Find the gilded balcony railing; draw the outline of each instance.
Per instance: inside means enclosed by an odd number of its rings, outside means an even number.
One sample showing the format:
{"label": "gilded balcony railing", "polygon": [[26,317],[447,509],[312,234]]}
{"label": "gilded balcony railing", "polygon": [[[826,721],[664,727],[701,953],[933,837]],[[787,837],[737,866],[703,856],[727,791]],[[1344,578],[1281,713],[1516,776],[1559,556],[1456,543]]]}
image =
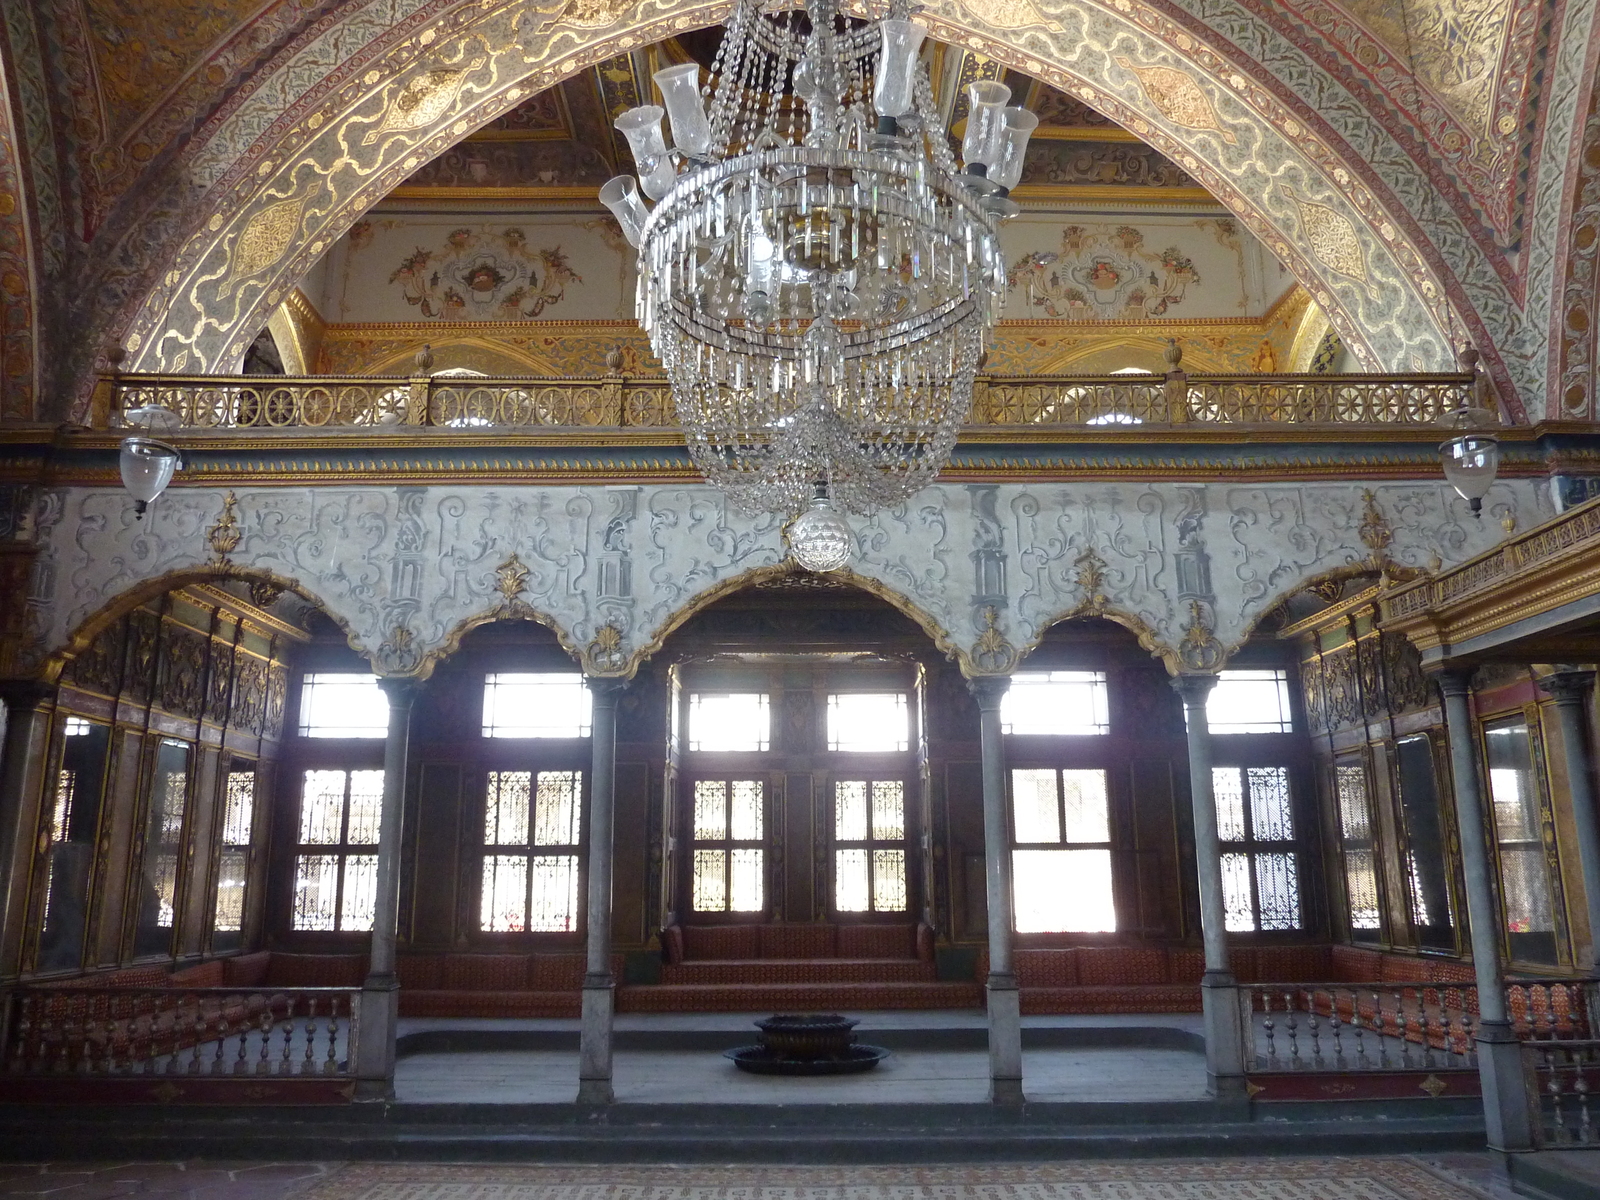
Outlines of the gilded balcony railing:
{"label": "gilded balcony railing", "polygon": [[[521,429],[584,427],[670,429],[679,424],[665,379],[613,376],[596,378],[358,377],[115,375],[103,380],[99,415],[114,426],[128,409],[157,404],[177,414],[180,426],[188,430],[378,428],[400,426]],[[1168,375],[1085,377],[981,377],[975,389],[972,427],[1113,427],[1123,425],[1228,425],[1431,426],[1454,409],[1481,402],[1479,383],[1472,374],[1189,376],[1179,372]]]}

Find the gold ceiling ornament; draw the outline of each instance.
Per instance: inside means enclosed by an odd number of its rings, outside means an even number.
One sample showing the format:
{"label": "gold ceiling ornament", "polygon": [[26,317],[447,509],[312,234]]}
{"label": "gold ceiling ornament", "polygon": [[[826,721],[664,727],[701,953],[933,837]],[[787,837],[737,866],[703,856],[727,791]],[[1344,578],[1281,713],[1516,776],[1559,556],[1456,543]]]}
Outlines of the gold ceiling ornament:
{"label": "gold ceiling ornament", "polygon": [[1387,557],[1387,549],[1393,542],[1394,534],[1387,518],[1379,507],[1375,492],[1369,488],[1362,491],[1364,508],[1359,530],[1360,539],[1372,554],[1372,561],[1380,566]]}
{"label": "gold ceiling ornament", "polygon": [[1189,603],[1189,621],[1185,626],[1179,648],[1179,658],[1184,668],[1189,671],[1202,672],[1213,672],[1221,666],[1224,656],[1224,649],[1206,618],[1201,603],[1192,599]]}
{"label": "gold ceiling ornament", "polygon": [[612,676],[622,673],[628,664],[628,656],[622,651],[623,637],[622,632],[614,622],[607,622],[599,627],[585,652],[585,658],[590,674]]}
{"label": "gold ceiling ornament", "polygon": [[1167,119],[1184,129],[1216,133],[1226,144],[1235,145],[1238,139],[1235,134],[1223,126],[1209,97],[1193,77],[1178,68],[1156,65],[1139,65],[1120,55],[1113,59],[1119,66],[1133,74],[1149,102]]}
{"label": "gold ceiling ornament", "polygon": [[239,236],[232,260],[230,274],[219,289],[219,297],[226,298],[234,286],[279,261],[290,247],[298,228],[305,201],[304,197],[291,197],[262,209],[252,216]]}
{"label": "gold ceiling ornament", "polygon": [[516,605],[526,586],[530,571],[514,553],[495,569],[495,589],[501,594],[503,606],[510,607]]}
{"label": "gold ceiling ornament", "polygon": [[1354,224],[1341,213],[1323,204],[1303,198],[1291,189],[1285,189],[1296,206],[1300,218],[1304,242],[1317,260],[1336,272],[1370,287],[1369,275],[1364,249]]}
{"label": "gold ceiling ornament", "polygon": [[1042,27],[1057,32],[1063,32],[1063,26],[1056,20],[1043,13],[1038,5],[1031,0],[964,0],[963,6],[968,13],[997,29],[1012,30],[1033,27]]}
{"label": "gold ceiling ornament", "polygon": [[409,80],[394,98],[385,105],[381,122],[363,136],[362,145],[371,145],[386,134],[411,131],[430,125],[447,112],[460,93],[468,72],[480,68],[487,60],[483,55],[468,63],[466,68],[435,69]]}
{"label": "gold ceiling ornament", "polygon": [[1015,665],[1018,653],[998,628],[998,609],[992,605],[985,608],[982,615],[983,628],[973,646],[972,661],[976,674],[1008,674]]}
{"label": "gold ceiling ornament", "polygon": [[237,500],[234,492],[230,490],[226,494],[222,511],[218,519],[206,532],[207,542],[214,554],[214,561],[219,564],[225,563],[229,557],[241,544],[243,535],[237,517]]}
{"label": "gold ceiling ornament", "polygon": [[584,29],[598,29],[612,25],[629,13],[634,6],[633,0],[572,0],[561,15],[562,21]]}
{"label": "gold ceiling ornament", "polygon": [[1106,576],[1106,564],[1092,547],[1087,549],[1074,560],[1075,581],[1083,596],[1076,611],[1088,615],[1102,615],[1109,600],[1104,591]]}

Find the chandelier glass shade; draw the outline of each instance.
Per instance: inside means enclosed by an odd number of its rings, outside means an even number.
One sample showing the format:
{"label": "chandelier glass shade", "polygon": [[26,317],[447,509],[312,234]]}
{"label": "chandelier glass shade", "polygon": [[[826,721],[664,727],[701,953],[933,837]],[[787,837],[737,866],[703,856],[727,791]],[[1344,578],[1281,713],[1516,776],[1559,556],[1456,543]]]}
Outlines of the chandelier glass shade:
{"label": "chandelier glass shade", "polygon": [[[654,75],[664,103],[631,109],[615,122],[633,150],[639,176],[613,178],[600,193],[639,252],[638,317],[667,373],[691,455],[705,476],[751,513],[813,511],[819,485],[824,501],[861,514],[899,502],[937,476],[970,412],[972,386],[1006,283],[996,224],[1017,210],[1005,195],[1019,175],[1033,114],[1005,107],[1010,92],[990,82],[968,122],[964,172],[955,164],[919,54],[924,32],[900,11],[873,23],[842,17],[834,0],[808,0],[804,9],[763,7],[757,0],[737,0],[704,88],[695,62],[673,66]],[[672,148],[662,129],[663,114],[671,121]]]}

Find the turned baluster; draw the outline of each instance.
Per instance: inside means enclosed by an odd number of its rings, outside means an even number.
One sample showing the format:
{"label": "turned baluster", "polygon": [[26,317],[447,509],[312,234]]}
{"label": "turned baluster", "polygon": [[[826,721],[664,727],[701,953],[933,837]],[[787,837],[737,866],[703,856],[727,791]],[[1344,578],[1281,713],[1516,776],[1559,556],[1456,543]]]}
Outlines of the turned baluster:
{"label": "turned baluster", "polygon": [[1285,1008],[1285,1027],[1289,1042],[1289,1062],[1291,1066],[1298,1065],[1299,1054],[1298,1043],[1298,1020],[1295,1005],[1294,992],[1284,992]]}
{"label": "turned baluster", "polygon": [[233,1075],[244,1075],[249,1073],[248,1054],[248,1039],[252,1026],[248,1013],[247,997],[236,997],[240,1012],[244,1014],[239,1021],[238,1036],[239,1040],[236,1058],[232,1071]]}
{"label": "turned baluster", "polygon": [[1473,1024],[1471,1014],[1464,1009],[1461,1022],[1464,1045],[1463,1053],[1467,1061],[1464,1065],[1471,1066],[1476,1066],[1477,1053],[1473,1033]]}
{"label": "turned baluster", "polygon": [[1339,997],[1337,988],[1330,988],[1327,993],[1329,998],[1329,1025],[1334,1054],[1334,1060],[1336,1064],[1342,1066],[1344,1062],[1341,1034],[1341,1019],[1339,1009]]}
{"label": "turned baluster", "polygon": [[204,1043],[207,1022],[197,1000],[189,1011],[189,1054],[186,1073],[193,1075],[200,1073],[201,1067],[202,1048]]}
{"label": "turned baluster", "polygon": [[1320,1036],[1320,1019],[1317,1004],[1317,993],[1314,989],[1305,993],[1308,1017],[1307,1022],[1309,1037],[1311,1045],[1310,1049],[1312,1062],[1319,1065],[1322,1061],[1322,1054]]}
{"label": "turned baluster", "polygon": [[323,1067],[323,1075],[336,1075],[338,1067],[337,1057],[338,1025],[338,996],[330,997],[329,1014],[327,1020],[327,1052]]}
{"label": "turned baluster", "polygon": [[1412,1066],[1411,1041],[1403,989],[1396,989],[1392,994],[1395,1001],[1395,1011],[1396,1031],[1400,1041],[1399,1047],[1401,1066],[1406,1069]]}
{"label": "turned baluster", "polygon": [[1275,1042],[1275,1023],[1272,1016],[1272,996],[1270,991],[1263,989],[1260,993],[1264,1013],[1263,1028],[1266,1046],[1267,1059],[1270,1064],[1276,1065],[1277,1057]]}
{"label": "turned baluster", "polygon": [[286,1076],[293,1073],[291,1055],[296,1010],[298,1006],[298,998],[290,995],[286,1000],[286,1014],[281,1026],[282,1042],[278,1074]]}
{"label": "turned baluster", "polygon": [[1355,989],[1349,989],[1351,1000],[1351,1012],[1350,1023],[1353,1029],[1356,1046],[1356,1063],[1359,1068],[1366,1066],[1367,1054],[1365,1043],[1365,1032],[1359,1007],[1360,1003],[1359,991]]}
{"label": "turned baluster", "polygon": [[1589,1087],[1587,1082],[1585,1054],[1581,1051],[1574,1051],[1572,1055],[1574,1063],[1574,1075],[1573,1088],[1578,1106],[1576,1135],[1575,1139],[1579,1144],[1589,1145],[1593,1139],[1593,1132],[1588,1104]]}
{"label": "turned baluster", "polygon": [[308,999],[307,1017],[304,1024],[305,1040],[304,1060],[301,1069],[302,1074],[309,1075],[313,1073],[313,1045],[315,1033],[317,1010],[317,997],[311,995]]}
{"label": "turned baluster", "polygon": [[1546,1048],[1542,1053],[1549,1080],[1546,1087],[1552,1102],[1552,1117],[1553,1141],[1558,1144],[1567,1141],[1561,1099],[1559,1073],[1555,1052]]}
{"label": "turned baluster", "polygon": [[269,1053],[271,1036],[276,1024],[272,1006],[273,1000],[269,998],[266,1007],[259,1016],[258,1021],[260,1040],[255,1071],[255,1075],[266,1075],[270,1073]]}
{"label": "turned baluster", "polygon": [[1380,1068],[1389,1064],[1388,1044],[1389,1034],[1388,1021],[1382,1005],[1382,995],[1376,988],[1370,992],[1373,1009],[1373,1020],[1377,1035]]}

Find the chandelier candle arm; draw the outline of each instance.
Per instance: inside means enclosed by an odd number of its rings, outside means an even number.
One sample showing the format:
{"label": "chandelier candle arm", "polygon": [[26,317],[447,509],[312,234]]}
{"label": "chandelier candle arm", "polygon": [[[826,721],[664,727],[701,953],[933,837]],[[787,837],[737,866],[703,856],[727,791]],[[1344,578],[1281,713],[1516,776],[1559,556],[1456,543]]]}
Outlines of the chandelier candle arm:
{"label": "chandelier candle arm", "polygon": [[[974,88],[966,158],[977,174],[958,173],[919,53],[926,30],[907,19],[904,3],[876,22],[846,17],[834,0],[808,0],[804,9],[764,10],[759,0],[736,0],[704,89],[696,63],[656,73],[677,149],[667,149],[660,106],[643,105],[617,118],[640,173],[608,182],[601,197],[639,250],[638,318],[666,371],[691,455],[703,474],[743,510],[809,518],[791,525],[814,550],[820,537],[847,561],[854,544],[841,512],[867,513],[900,503],[936,478],[971,412],[973,379],[1004,296],[1005,271],[997,224],[1015,210],[990,172],[1015,181],[1033,123],[1031,113],[1004,122],[1009,89],[989,80]],[[832,569],[821,551],[807,554],[808,569]]]}

